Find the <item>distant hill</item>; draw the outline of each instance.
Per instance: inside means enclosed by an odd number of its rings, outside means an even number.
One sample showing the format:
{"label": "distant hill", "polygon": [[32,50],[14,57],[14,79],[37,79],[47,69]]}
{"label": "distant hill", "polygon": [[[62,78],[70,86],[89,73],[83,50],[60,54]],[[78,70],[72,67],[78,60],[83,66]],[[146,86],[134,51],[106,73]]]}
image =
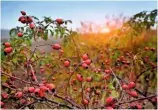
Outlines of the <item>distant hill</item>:
{"label": "distant hill", "polygon": [[8,40],[9,38],[9,30],[7,29],[1,29],[1,41],[3,42]]}

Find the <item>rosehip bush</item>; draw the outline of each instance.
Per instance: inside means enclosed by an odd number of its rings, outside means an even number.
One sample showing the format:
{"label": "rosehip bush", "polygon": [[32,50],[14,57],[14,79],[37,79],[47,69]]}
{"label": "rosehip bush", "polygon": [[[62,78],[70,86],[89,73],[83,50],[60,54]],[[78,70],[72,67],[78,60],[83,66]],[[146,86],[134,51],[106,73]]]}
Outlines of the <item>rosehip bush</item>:
{"label": "rosehip bush", "polygon": [[[152,108],[157,108],[157,96],[155,92],[156,88],[156,83],[153,77],[156,77],[156,63],[150,56],[156,59],[156,48],[152,47],[147,47],[139,53],[136,54],[130,51],[125,52],[112,49],[107,49],[99,48],[98,52],[92,53],[87,51],[82,51],[80,46],[75,41],[74,37],[77,33],[67,28],[67,23],[72,21],[59,18],[54,20],[49,17],[44,17],[44,20],[40,21],[37,17],[28,15],[25,11],[21,11],[21,15],[18,20],[20,22],[25,26],[21,27],[17,27],[10,30],[10,39],[8,42],[4,42],[1,49],[1,63],[2,61],[1,70],[1,108],[24,109],[24,108],[35,109],[42,108],[59,109],[63,108],[72,109],[126,109],[130,108],[139,109],[146,108],[146,104],[150,104]],[[32,41],[38,42],[39,39],[48,40],[49,36],[60,37],[63,41],[68,40],[67,44],[63,43],[45,44],[41,44],[32,49]],[[69,48],[74,54],[70,56],[69,52],[65,51],[66,45],[70,44],[75,48]],[[40,51],[39,48],[45,46],[53,50],[49,53],[45,53],[45,51]]]}

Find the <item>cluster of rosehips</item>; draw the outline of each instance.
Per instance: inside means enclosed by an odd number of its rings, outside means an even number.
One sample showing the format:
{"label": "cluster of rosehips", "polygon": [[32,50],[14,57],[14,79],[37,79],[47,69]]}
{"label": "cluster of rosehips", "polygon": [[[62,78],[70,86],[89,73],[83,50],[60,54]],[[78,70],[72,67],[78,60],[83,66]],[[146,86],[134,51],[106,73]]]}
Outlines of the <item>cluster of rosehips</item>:
{"label": "cluster of rosehips", "polygon": [[157,51],[156,50],[155,48],[151,47],[144,47],[145,52],[146,51],[150,51],[149,50],[153,52]]}
{"label": "cluster of rosehips", "polygon": [[27,98],[25,96],[29,95],[38,97],[42,98],[46,96],[46,92],[47,93],[51,94],[55,92],[55,85],[51,83],[46,83],[44,84],[39,84],[39,87],[35,88],[36,87],[24,87],[23,91],[17,91],[14,93],[10,94],[10,95],[5,92],[4,92],[1,94],[3,102],[2,100],[1,103],[1,108],[3,108],[5,104],[5,101],[10,98],[15,100],[20,102],[18,103],[21,105],[25,105],[29,103],[27,100]]}
{"label": "cluster of rosehips", "polygon": [[[22,11],[21,12],[22,16],[18,18],[20,19],[18,19],[21,23],[25,24],[25,23],[30,25],[28,26],[32,29],[34,29],[35,25],[34,26],[33,19],[31,17],[26,15],[26,12]],[[18,32],[17,36],[18,34],[18,37],[22,37],[23,35],[23,33],[22,32]]]}
{"label": "cluster of rosehips", "polygon": [[4,47],[5,45],[4,52],[5,55],[11,53],[13,50],[13,48],[12,48],[10,43],[8,42],[3,43]]}
{"label": "cluster of rosehips", "polygon": [[134,82],[129,82],[129,84],[128,85],[124,84],[123,83],[122,87],[127,93],[128,94],[131,96],[136,98],[137,96],[138,98],[138,95],[136,91],[130,89],[134,89],[136,85]]}

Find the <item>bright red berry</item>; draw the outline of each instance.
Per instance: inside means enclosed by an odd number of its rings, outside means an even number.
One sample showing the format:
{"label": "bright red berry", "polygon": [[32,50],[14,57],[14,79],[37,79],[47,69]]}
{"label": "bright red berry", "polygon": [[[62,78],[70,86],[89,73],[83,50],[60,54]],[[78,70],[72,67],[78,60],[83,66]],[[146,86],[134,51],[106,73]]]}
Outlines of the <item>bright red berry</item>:
{"label": "bright red berry", "polygon": [[88,56],[89,55],[86,54],[82,55],[82,59],[85,60],[89,59],[88,58]]}
{"label": "bright red berry", "polygon": [[7,99],[9,98],[9,95],[6,93],[2,93],[1,96],[2,94],[2,98]]}
{"label": "bright red berry", "polygon": [[128,84],[128,88],[131,89],[135,87],[137,85],[133,82],[131,82]]}
{"label": "bright red berry", "polygon": [[32,18],[28,16],[27,19],[27,23],[32,23],[33,22]]}
{"label": "bright red berry", "polygon": [[87,77],[86,80],[87,82],[91,82],[92,81],[92,77]]}
{"label": "bright red berry", "polygon": [[55,89],[55,85],[53,84],[46,84],[46,87],[50,89],[50,90]]}
{"label": "bright red berry", "polygon": [[1,102],[1,108],[3,108],[5,104],[3,104],[5,103],[1,101],[0,104]]}
{"label": "bright red berry", "polygon": [[26,12],[25,11],[21,11],[22,16],[23,15],[26,15]]}
{"label": "bright red berry", "polygon": [[59,18],[55,20],[58,24],[63,24],[64,23],[62,19]]}
{"label": "bright red berry", "polygon": [[53,49],[57,50],[61,49],[61,46],[58,44],[53,44],[52,47]]}
{"label": "bright red berry", "polygon": [[110,105],[113,104],[113,97],[108,97],[106,100],[106,105]]}
{"label": "bright red berry", "polygon": [[109,106],[105,108],[107,109],[105,110],[113,110],[113,107]]}
{"label": "bright red berry", "polygon": [[21,92],[17,92],[15,95],[16,98],[21,98],[23,95],[23,93]]}
{"label": "bright red berry", "polygon": [[87,67],[89,66],[85,63],[82,63],[82,67],[85,69],[89,68]]}
{"label": "bright red berry", "polygon": [[83,81],[83,79],[82,75],[78,74],[77,75],[77,80],[82,81]]}
{"label": "bright red berry", "polygon": [[91,61],[92,60],[89,59],[85,60],[85,63],[88,65],[92,64],[91,63]]}
{"label": "bright red berry", "polygon": [[105,71],[106,74],[111,74],[111,70],[107,69]]}
{"label": "bright red berry", "polygon": [[18,32],[17,36],[18,34],[18,37],[22,37],[23,35],[23,33],[22,32]]}
{"label": "bright red berry", "polygon": [[30,23],[29,26],[31,29],[34,29],[35,26],[34,23]]}
{"label": "bright red berry", "polygon": [[12,45],[8,42],[5,42],[4,45],[6,47],[10,47]]}
{"label": "bright red berry", "polygon": [[90,102],[86,99],[83,99],[83,103],[84,105],[88,105],[89,103]]}
{"label": "bright red berry", "polygon": [[10,53],[13,51],[12,47],[7,47],[3,50],[5,51],[3,52]]}
{"label": "bright red berry", "polygon": [[70,60],[69,62],[68,60],[64,62],[64,66],[67,67],[71,66],[70,65]]}
{"label": "bright red berry", "polygon": [[138,97],[138,95],[136,91],[131,91],[129,94],[133,97]]}
{"label": "bright red berry", "polygon": [[31,94],[32,93],[35,91],[35,88],[33,87],[29,87],[28,90]]}
{"label": "bright red berry", "polygon": [[123,83],[122,88],[126,90],[127,89],[129,89],[127,85],[125,83],[124,85]]}

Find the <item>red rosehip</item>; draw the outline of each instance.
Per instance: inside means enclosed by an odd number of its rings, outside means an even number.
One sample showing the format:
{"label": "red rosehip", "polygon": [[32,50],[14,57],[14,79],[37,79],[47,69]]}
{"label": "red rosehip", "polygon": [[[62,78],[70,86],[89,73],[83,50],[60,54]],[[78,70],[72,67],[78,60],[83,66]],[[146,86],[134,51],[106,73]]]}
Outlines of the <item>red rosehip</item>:
{"label": "red rosehip", "polygon": [[0,104],[1,102],[1,108],[3,108],[5,104],[3,104],[5,103],[1,101]]}
{"label": "red rosehip", "polygon": [[82,75],[78,74],[77,75],[77,80],[79,81],[83,81],[83,79]]}
{"label": "red rosehip", "polygon": [[74,91],[77,91],[77,88],[73,88]]}
{"label": "red rosehip", "polygon": [[123,83],[122,88],[126,90],[127,89],[129,89],[127,85],[125,83],[124,85]]}
{"label": "red rosehip", "polygon": [[64,64],[65,67],[69,67],[70,65],[70,61],[65,61]]}
{"label": "red rosehip", "polygon": [[85,63],[88,65],[92,64],[91,63],[91,61],[92,60],[89,59],[85,60]]}
{"label": "red rosehip", "polygon": [[82,59],[85,60],[89,59],[88,58],[88,56],[89,55],[86,54],[82,55]]}
{"label": "red rosehip", "polygon": [[111,70],[107,69],[105,71],[106,74],[111,74],[112,73]]}
{"label": "red rosehip", "polygon": [[29,87],[28,90],[31,94],[32,93],[35,91],[35,88],[33,87]]}
{"label": "red rosehip", "polygon": [[21,11],[22,16],[23,15],[26,15],[26,12],[25,11]]}
{"label": "red rosehip", "polygon": [[55,20],[58,24],[63,24],[64,23],[62,19],[59,18]]}
{"label": "red rosehip", "polygon": [[39,94],[40,90],[39,88],[36,88],[34,91],[35,94]]}
{"label": "red rosehip", "polygon": [[27,19],[27,23],[32,23],[33,22],[32,18],[28,16]]}
{"label": "red rosehip", "polygon": [[25,24],[26,22],[26,18],[24,17],[22,18],[21,18],[20,22],[21,20],[21,23]]}
{"label": "red rosehip", "polygon": [[41,91],[45,92],[49,90],[50,89],[45,86],[40,86],[40,91]]}
{"label": "red rosehip", "polygon": [[113,104],[113,97],[108,97],[106,100],[106,105],[110,105]]}
{"label": "red rosehip", "polygon": [[135,87],[137,85],[133,82],[131,82],[128,84],[128,88],[131,89]]}
{"label": "red rosehip", "polygon": [[132,91],[128,93],[133,97],[138,97],[138,95],[136,91]]}
{"label": "red rosehip", "polygon": [[12,47],[7,47],[3,50],[5,51],[3,52],[10,53],[13,51]]}
{"label": "red rosehip", "polygon": [[137,109],[142,109],[142,105],[140,104],[136,104]]}
{"label": "red rosehip", "polygon": [[40,72],[43,73],[45,72],[45,69],[44,68],[40,68]]}
{"label": "red rosehip", "polygon": [[17,92],[15,95],[16,98],[21,98],[23,95],[23,93],[21,92]]}
{"label": "red rosehip", "polygon": [[91,89],[90,88],[86,88],[86,92],[91,92]]}
{"label": "red rosehip", "polygon": [[89,68],[87,67],[89,66],[85,63],[82,63],[82,67],[85,69]]}
{"label": "red rosehip", "polygon": [[91,82],[92,81],[92,77],[87,77],[86,80],[87,82]]}
{"label": "red rosehip", "polygon": [[5,42],[4,45],[6,47],[10,47],[12,45],[8,42]]}
{"label": "red rosehip", "polygon": [[88,105],[89,103],[90,102],[86,99],[82,99],[84,100],[82,101],[84,105]]}
{"label": "red rosehip", "polygon": [[105,108],[107,109],[105,110],[113,110],[113,107],[109,106]]}
{"label": "red rosehip", "polygon": [[9,98],[9,95],[6,93],[2,93],[1,96],[2,94],[2,98],[7,99]]}
{"label": "red rosehip", "polygon": [[18,37],[22,37],[23,35],[23,33],[22,32],[18,32],[17,36],[18,34]]}
{"label": "red rosehip", "polygon": [[53,84],[46,84],[46,87],[50,89],[50,90],[55,89],[55,85]]}
{"label": "red rosehip", "polygon": [[58,44],[53,44],[52,47],[53,49],[57,50],[61,49],[61,46]]}
{"label": "red rosehip", "polygon": [[34,29],[35,26],[34,23],[30,23],[29,26],[31,29]]}
{"label": "red rosehip", "polygon": [[20,103],[22,104],[26,104],[28,102],[24,99],[20,99]]}
{"label": "red rosehip", "polygon": [[149,50],[149,47],[145,47],[144,49],[145,51]]}

